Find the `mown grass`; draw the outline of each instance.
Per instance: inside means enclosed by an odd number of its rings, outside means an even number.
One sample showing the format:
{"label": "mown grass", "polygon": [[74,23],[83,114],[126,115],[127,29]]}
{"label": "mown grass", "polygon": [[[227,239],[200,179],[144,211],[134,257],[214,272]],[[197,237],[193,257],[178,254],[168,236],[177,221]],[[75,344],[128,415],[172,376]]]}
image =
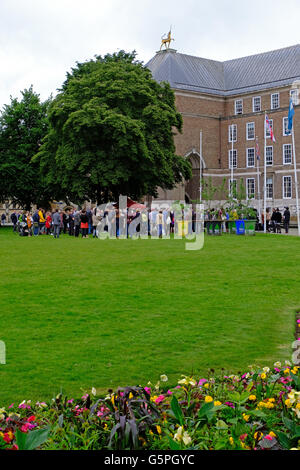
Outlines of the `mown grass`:
{"label": "mown grass", "polygon": [[66,235],[57,240],[52,237],[42,236],[30,239],[17,236],[10,229],[0,228],[0,339],[6,343],[7,352],[6,365],[0,365],[0,405],[23,399],[47,399],[61,391],[66,394],[76,396],[93,386],[102,391],[122,385],[146,385],[150,379],[154,384],[162,373],[166,374],[174,385],[181,374],[205,373],[208,368],[226,369],[236,373],[254,363],[268,366],[276,360],[291,359],[291,349],[295,327],[295,312],[300,306],[300,241],[297,237],[273,235],[206,237],[204,248],[199,251],[185,251],[185,240],[106,240],[73,238]]}

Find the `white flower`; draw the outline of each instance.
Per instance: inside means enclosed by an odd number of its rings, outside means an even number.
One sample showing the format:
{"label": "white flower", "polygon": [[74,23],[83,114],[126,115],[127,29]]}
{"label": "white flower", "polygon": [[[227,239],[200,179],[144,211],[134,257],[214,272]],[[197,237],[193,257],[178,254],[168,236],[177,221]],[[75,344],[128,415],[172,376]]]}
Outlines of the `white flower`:
{"label": "white flower", "polygon": [[278,361],[274,363],[274,367],[279,368],[281,368],[282,365],[280,361]]}
{"label": "white flower", "polygon": [[168,381],[168,377],[164,374],[160,376],[161,381],[163,382],[167,382]]}
{"label": "white flower", "polygon": [[263,370],[266,374],[270,372],[270,368],[268,367],[264,367]]}
{"label": "white flower", "polygon": [[96,396],[97,392],[95,388],[93,387],[91,391],[92,395],[95,396]]}

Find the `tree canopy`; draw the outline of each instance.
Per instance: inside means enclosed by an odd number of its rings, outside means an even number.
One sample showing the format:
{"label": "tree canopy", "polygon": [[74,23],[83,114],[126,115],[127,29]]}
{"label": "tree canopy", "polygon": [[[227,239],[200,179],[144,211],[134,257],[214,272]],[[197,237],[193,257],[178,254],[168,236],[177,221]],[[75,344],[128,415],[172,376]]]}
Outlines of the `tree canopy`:
{"label": "tree canopy", "polygon": [[191,178],[191,164],[182,157],[175,155],[174,132],[182,132],[182,116],[176,111],[174,94],[168,83],[159,84],[153,79],[150,71],[135,59],[135,52],[129,54],[122,51],[111,55],[97,56],[92,60],[77,64],[67,76],[61,89],[49,107],[49,130],[34,160],[40,163],[46,186],[53,189],[53,196],[77,202],[81,202],[87,199],[102,202],[117,198],[121,194],[137,199],[146,194],[157,196],[157,187],[171,189],[184,178]]}
{"label": "tree canopy", "polygon": [[26,208],[30,208],[32,203],[43,203],[49,199],[49,195],[46,194],[45,188],[40,179],[40,170],[38,162],[31,161],[32,157],[36,154],[43,138],[46,134],[48,125],[47,112],[50,100],[41,103],[38,93],[37,95],[31,87],[21,92],[22,96],[21,101],[16,98],[11,98],[11,103],[4,106],[0,119],[0,200],[4,201],[8,199]]}

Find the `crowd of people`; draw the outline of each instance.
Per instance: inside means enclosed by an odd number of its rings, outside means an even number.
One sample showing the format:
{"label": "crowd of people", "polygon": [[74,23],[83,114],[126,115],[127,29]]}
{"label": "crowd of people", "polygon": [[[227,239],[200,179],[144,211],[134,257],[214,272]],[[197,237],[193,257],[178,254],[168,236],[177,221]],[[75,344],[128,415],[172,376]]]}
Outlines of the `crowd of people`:
{"label": "crowd of people", "polygon": [[[286,234],[287,233],[289,232],[290,220],[291,217],[289,207],[286,207],[282,215],[281,211],[277,208],[273,208],[271,214],[270,209],[266,208],[266,228],[267,232],[281,233],[281,229],[282,223]],[[264,226],[264,214],[262,214],[262,223]]]}
{"label": "crowd of people", "polygon": [[[127,209],[123,210],[112,208],[105,210],[98,210],[97,208],[76,210],[78,209],[61,210],[56,209],[52,212],[40,208],[33,212],[27,211],[15,212],[10,215],[13,226],[13,231],[18,233],[23,236],[53,235],[56,239],[62,234],[67,234],[70,236],[86,238],[91,234],[94,238],[98,236],[97,232],[97,228],[101,222],[102,230],[108,232],[110,236],[117,236],[121,233],[131,237],[135,232],[143,232],[143,234],[149,234],[155,226],[156,235],[160,237],[174,232],[174,212],[165,211],[154,209],[148,212],[148,216],[144,211]],[[136,218],[140,218],[137,224],[132,224]]]}
{"label": "crowd of people", "polygon": [[[13,227],[13,231],[25,236],[51,235],[58,239],[61,234],[66,234],[70,236],[86,238],[90,236],[97,237],[97,228],[101,222],[102,230],[106,231],[112,236],[122,234],[130,237],[135,232],[141,232],[146,235],[166,236],[177,231],[178,227],[176,223],[179,219],[175,217],[174,211],[166,209],[162,210],[155,208],[150,210],[109,208],[105,210],[100,210],[96,207],[92,209],[77,209],[73,208],[62,210],[56,209],[52,211],[45,211],[42,207],[32,212],[28,211],[13,212],[10,217]],[[286,233],[289,233],[290,217],[290,212],[287,206],[282,214],[279,209],[274,208],[271,214],[270,209],[266,209],[266,227],[268,232],[281,233],[282,224]],[[235,209],[231,211],[223,209],[205,211],[204,222],[205,227],[209,221],[214,220],[222,221],[223,232],[228,232],[228,220],[236,220],[240,217]],[[188,213],[183,212],[183,219],[187,221],[186,226],[186,233],[190,234],[197,231],[196,211],[188,208]],[[260,223],[257,211],[254,210],[257,230],[262,230],[264,226],[264,213],[261,214],[262,219]],[[1,220],[3,226],[7,221],[6,215],[2,213]],[[138,223],[132,224],[139,217]]]}

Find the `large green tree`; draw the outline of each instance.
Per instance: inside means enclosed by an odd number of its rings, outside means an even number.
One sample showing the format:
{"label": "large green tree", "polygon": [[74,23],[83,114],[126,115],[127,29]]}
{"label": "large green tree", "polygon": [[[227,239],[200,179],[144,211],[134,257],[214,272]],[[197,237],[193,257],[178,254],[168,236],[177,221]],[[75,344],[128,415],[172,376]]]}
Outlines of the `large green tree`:
{"label": "large green tree", "polygon": [[48,126],[47,111],[49,105],[50,99],[44,102],[41,102],[39,95],[34,92],[32,87],[21,92],[21,99],[11,98],[10,105],[5,105],[0,116],[0,201],[9,200],[20,205],[20,206],[29,209],[32,203],[43,203],[48,200],[45,186],[42,184],[40,176],[40,167],[38,162],[33,162],[32,158],[38,151],[42,141],[46,134]]}
{"label": "large green tree", "polygon": [[170,189],[184,178],[190,178],[191,170],[189,162],[175,153],[174,132],[180,132],[182,127],[182,116],[176,111],[174,94],[168,83],[160,84],[153,80],[151,73],[143,64],[135,59],[135,52],[129,53],[121,52],[103,57],[98,56],[84,63],[78,63],[67,76],[66,80],[49,109],[49,131],[35,159],[40,162],[42,172],[49,186],[53,188],[55,197],[63,197],[74,202],[81,202],[86,199],[94,200],[99,203],[118,198],[119,193],[136,199],[147,194],[156,196],[158,187]]}

